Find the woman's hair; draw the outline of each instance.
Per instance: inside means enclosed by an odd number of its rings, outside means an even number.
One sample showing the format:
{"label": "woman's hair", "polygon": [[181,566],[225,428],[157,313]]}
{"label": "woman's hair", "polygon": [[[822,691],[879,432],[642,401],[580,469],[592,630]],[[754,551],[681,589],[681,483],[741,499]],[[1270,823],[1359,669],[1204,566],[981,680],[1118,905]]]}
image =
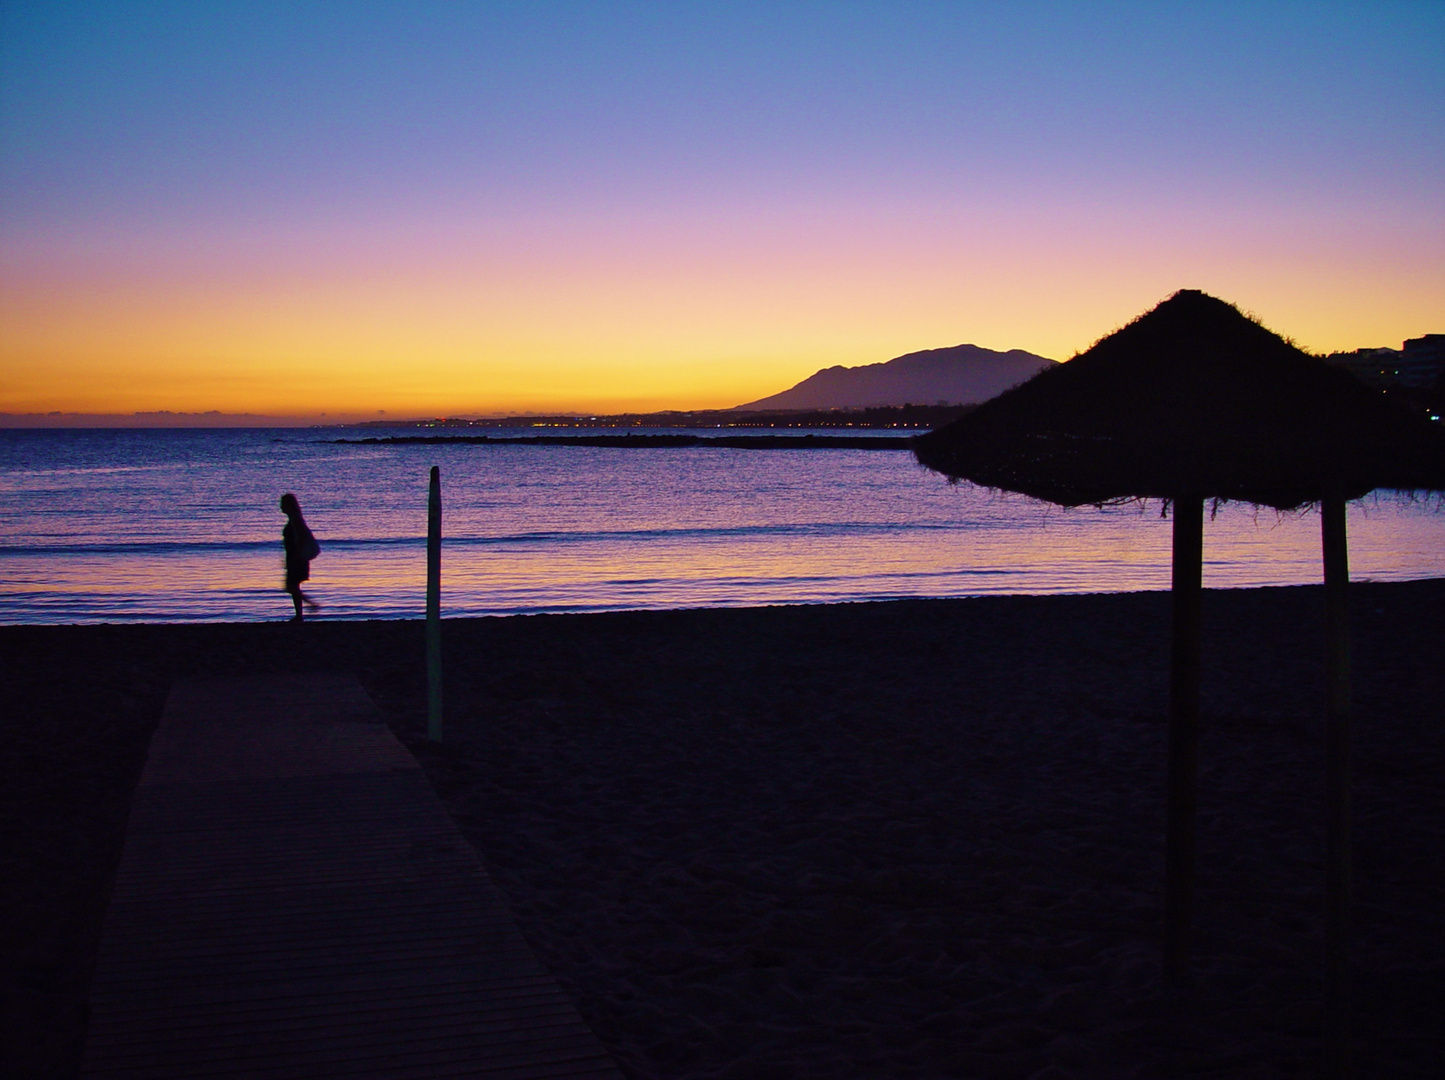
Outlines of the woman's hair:
{"label": "woman's hair", "polygon": [[280,501],[280,507],[283,512],[289,516],[301,516],[301,510],[296,496],[289,492],[282,495]]}

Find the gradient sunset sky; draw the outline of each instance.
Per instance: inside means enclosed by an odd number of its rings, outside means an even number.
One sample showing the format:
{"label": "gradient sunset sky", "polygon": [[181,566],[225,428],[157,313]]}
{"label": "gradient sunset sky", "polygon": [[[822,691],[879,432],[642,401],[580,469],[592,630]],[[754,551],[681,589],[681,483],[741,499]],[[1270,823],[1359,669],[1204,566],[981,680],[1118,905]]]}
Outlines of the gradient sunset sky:
{"label": "gradient sunset sky", "polygon": [[1315,352],[1387,344],[1445,329],[1445,4],[1206,4],[736,3],[716,4],[14,3],[0,2],[0,412],[176,410],[372,416],[467,415],[526,410],[726,407],[779,391],[826,365],[874,363],[908,351],[967,342],[1065,359],[1183,286],[1228,298]]}

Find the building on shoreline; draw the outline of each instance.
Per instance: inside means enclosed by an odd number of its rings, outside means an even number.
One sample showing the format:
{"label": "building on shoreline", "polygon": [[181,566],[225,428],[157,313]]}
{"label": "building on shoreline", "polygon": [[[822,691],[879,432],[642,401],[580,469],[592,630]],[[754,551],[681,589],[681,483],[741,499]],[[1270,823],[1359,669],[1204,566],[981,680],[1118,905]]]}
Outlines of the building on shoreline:
{"label": "building on shoreline", "polygon": [[1385,390],[1405,388],[1431,390],[1440,388],[1445,370],[1445,334],[1428,334],[1421,337],[1405,341],[1401,350],[1384,347],[1333,353],[1325,357],[1327,362],[1345,368],[1369,385]]}
{"label": "building on shoreline", "polygon": [[1399,378],[1402,385],[1436,389],[1441,385],[1442,375],[1445,371],[1445,334],[1429,334],[1404,342],[1399,364]]}

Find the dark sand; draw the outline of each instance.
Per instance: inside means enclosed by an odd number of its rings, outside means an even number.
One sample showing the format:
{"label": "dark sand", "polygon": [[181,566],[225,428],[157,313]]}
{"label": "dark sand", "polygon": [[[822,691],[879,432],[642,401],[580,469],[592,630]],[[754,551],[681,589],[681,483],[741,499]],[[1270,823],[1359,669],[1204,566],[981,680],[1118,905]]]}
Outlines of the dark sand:
{"label": "dark sand", "polygon": [[[1207,593],[1195,993],[1182,1001],[1161,995],[1159,961],[1168,602],[1166,594],[973,600],[452,621],[444,626],[449,722],[443,747],[424,744],[423,633],[419,622],[0,629],[5,691],[0,726],[4,824],[0,973],[6,1075],[65,1075],[78,1057],[87,984],[131,794],[168,687],[176,678],[289,670],[354,670],[416,753],[514,909],[524,933],[631,1077],[1311,1077],[1318,1070],[1323,837],[1321,592],[1309,588]],[[1440,1077],[1445,1066],[1445,580],[1355,589],[1356,1042],[1360,1076]]]}

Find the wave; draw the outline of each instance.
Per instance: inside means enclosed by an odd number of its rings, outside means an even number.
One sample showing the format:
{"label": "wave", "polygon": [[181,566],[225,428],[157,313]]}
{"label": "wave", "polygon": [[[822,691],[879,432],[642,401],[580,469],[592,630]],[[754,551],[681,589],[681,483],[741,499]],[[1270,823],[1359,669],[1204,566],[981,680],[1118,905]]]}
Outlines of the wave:
{"label": "wave", "polygon": [[[751,537],[828,539],[868,535],[888,536],[922,532],[957,532],[961,526],[955,522],[876,523],[872,522],[818,523],[573,531],[538,531],[486,536],[445,536],[443,542],[446,547],[496,547],[514,545],[576,544],[738,539]],[[278,539],[225,541],[195,540],[86,541],[81,540],[33,544],[0,544],[0,557],[103,555],[150,555],[188,553],[224,553],[281,552]],[[425,546],[425,535],[396,537],[321,537],[323,552]]]}

